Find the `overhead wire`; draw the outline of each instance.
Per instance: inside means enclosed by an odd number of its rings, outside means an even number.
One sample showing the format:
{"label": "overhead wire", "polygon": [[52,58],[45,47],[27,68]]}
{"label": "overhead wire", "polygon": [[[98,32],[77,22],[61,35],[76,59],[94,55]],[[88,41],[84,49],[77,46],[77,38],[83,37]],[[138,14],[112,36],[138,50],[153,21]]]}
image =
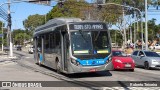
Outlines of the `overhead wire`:
{"label": "overhead wire", "polygon": [[8,14],[4,11],[2,7],[0,7],[0,17],[7,21],[8,19]]}

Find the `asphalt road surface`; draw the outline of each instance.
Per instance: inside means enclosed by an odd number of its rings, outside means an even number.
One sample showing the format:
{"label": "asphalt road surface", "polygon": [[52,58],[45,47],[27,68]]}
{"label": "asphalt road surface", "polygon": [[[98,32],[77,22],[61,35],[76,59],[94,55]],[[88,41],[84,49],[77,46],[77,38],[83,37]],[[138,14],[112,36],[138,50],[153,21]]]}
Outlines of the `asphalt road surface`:
{"label": "asphalt road surface", "polygon": [[[115,89],[126,90],[134,89],[140,90],[145,88],[147,90],[156,90],[154,89],[160,90],[160,87],[154,86],[150,87],[141,87],[141,84],[145,85],[143,84],[145,83],[138,83],[140,82],[134,83],[129,83],[126,81],[147,81],[145,82],[152,81],[160,81],[160,70],[158,69],[146,70],[140,67],[139,68],[135,68],[135,71],[133,72],[128,71],[124,70],[120,71],[109,71],[93,73],[84,73],[68,75],[64,74],[59,74],[54,70],[45,66],[41,66],[41,67],[35,64],[35,62],[33,58],[33,54],[28,54],[27,52],[21,51],[14,51],[14,55],[18,57],[17,58],[11,61],[8,61],[8,64],[0,63],[0,66],[4,68],[7,64],[8,65],[4,72],[2,68],[0,70],[1,71],[3,75],[0,75],[2,81],[10,80],[11,81],[15,80],[22,81],[64,81],[69,82],[68,87],[64,88],[58,88],[61,90],[67,89],[68,90],[72,89],[77,90],[94,90],[92,89],[108,90],[108,89],[117,90]],[[13,68],[15,69],[9,72],[12,72],[12,75],[8,77],[4,75],[7,75],[8,74],[6,72],[7,68]],[[135,86],[139,84],[139,86],[137,87],[130,87],[124,84],[125,83],[135,85]],[[21,77],[15,78],[16,75],[21,73],[22,71],[24,72]],[[156,84],[159,86],[160,84],[159,82],[155,82],[151,84]],[[61,83],[59,86],[61,87],[62,84],[62,87],[64,83],[58,82],[56,83]],[[74,84],[76,88],[72,88],[74,87],[70,84]],[[43,89],[47,90],[44,88],[39,88],[39,90]],[[52,89],[55,88],[57,87],[52,87]],[[152,82],[149,82],[149,86],[150,84]],[[50,88],[46,88],[49,90],[50,90]],[[24,90],[27,88],[23,88]],[[16,88],[15,90],[17,90],[18,89]],[[23,90],[21,89],[19,89],[18,87],[19,90]],[[14,88],[10,89],[12,90]],[[81,86],[83,87],[78,87]],[[81,88],[84,87],[86,88]],[[27,74],[27,78],[26,76]],[[108,84],[108,88],[107,86]]]}

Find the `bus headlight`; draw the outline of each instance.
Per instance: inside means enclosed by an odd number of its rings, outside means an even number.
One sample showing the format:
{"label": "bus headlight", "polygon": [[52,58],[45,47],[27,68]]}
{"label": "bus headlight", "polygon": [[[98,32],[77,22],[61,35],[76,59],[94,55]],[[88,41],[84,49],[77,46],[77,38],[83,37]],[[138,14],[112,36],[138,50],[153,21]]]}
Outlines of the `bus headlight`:
{"label": "bus headlight", "polygon": [[71,63],[77,66],[81,65],[79,64],[81,63],[76,60],[71,58]]}

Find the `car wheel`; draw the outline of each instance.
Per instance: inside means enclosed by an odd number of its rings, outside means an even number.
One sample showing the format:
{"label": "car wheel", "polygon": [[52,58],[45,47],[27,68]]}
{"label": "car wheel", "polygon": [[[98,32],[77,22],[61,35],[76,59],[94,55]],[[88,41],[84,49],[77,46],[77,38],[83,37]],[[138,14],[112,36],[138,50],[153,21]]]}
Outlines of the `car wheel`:
{"label": "car wheel", "polygon": [[150,69],[149,64],[150,63],[146,62],[144,64],[144,68],[148,70]]}
{"label": "car wheel", "polygon": [[152,49],[155,50],[155,47]]}

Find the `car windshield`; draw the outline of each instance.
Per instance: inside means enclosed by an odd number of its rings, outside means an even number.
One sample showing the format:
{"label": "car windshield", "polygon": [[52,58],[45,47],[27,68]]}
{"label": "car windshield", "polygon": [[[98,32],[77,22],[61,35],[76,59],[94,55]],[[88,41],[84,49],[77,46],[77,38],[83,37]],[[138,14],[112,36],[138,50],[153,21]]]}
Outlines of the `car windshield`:
{"label": "car windshield", "polygon": [[110,45],[109,44],[108,33],[105,31],[87,31],[77,30],[79,31],[75,31],[71,32],[71,42],[73,53],[74,54],[94,54],[109,53],[110,50],[109,49]]}
{"label": "car windshield", "polygon": [[147,57],[160,57],[160,55],[155,52],[148,52],[146,51],[145,53]]}
{"label": "car windshield", "polygon": [[112,51],[112,56],[127,56],[124,52],[120,51]]}

